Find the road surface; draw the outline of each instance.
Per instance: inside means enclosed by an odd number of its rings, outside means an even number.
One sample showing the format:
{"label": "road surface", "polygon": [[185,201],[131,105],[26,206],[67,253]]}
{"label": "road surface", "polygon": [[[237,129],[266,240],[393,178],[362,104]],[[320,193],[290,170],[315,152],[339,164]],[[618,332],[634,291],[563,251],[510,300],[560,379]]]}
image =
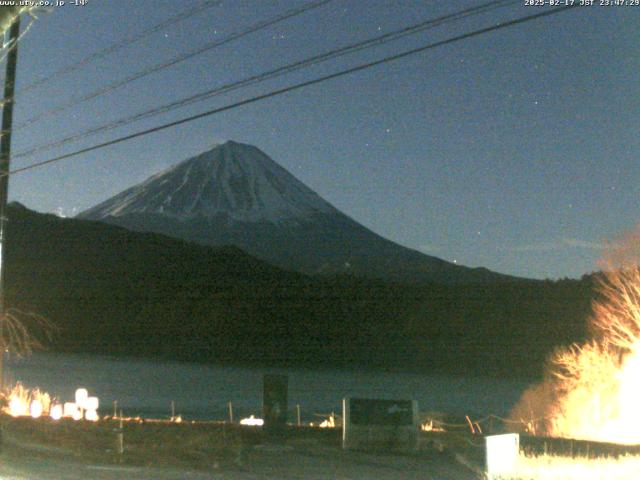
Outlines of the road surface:
{"label": "road surface", "polygon": [[387,480],[476,480],[477,476],[454,460],[452,456],[435,452],[427,452],[414,456],[390,455],[359,452],[344,452],[340,449],[328,447],[317,447],[310,449],[265,445],[247,449],[240,464],[214,468],[209,472],[110,465],[92,465],[54,458],[43,458],[12,455],[10,451],[0,456],[0,480],[214,480],[298,479],[313,480],[362,480],[366,479]]}

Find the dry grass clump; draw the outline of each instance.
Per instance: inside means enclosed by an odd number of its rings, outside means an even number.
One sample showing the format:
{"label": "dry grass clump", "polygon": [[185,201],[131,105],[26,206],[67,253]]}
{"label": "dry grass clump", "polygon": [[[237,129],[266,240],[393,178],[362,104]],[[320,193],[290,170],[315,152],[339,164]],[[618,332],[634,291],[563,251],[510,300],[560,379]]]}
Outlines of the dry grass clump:
{"label": "dry grass clump", "polygon": [[33,401],[39,401],[42,407],[42,411],[44,415],[48,415],[52,404],[52,400],[49,394],[41,391],[37,388],[31,389],[24,387],[21,382],[17,382],[11,389],[0,393],[1,403],[2,403],[1,410],[5,413],[14,416],[30,416],[30,407]]}
{"label": "dry grass clump", "polygon": [[[640,402],[640,387],[637,382],[640,377],[640,266],[636,263],[625,263],[619,262],[597,275],[597,294],[592,303],[592,314],[588,322],[592,332],[592,339],[582,344],[558,349],[551,358],[545,382],[527,390],[511,414],[513,420],[523,421],[529,433],[615,443],[640,444],[640,412],[637,407]],[[640,243],[640,228],[637,233],[636,243]]]}

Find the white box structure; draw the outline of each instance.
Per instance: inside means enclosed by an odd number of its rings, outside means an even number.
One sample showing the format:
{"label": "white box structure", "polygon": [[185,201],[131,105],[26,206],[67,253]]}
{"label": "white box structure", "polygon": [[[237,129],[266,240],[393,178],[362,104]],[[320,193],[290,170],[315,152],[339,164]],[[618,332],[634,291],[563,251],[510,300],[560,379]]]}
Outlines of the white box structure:
{"label": "white box structure", "polygon": [[92,410],[97,411],[99,407],[99,398],[97,397],[87,397],[82,408],[86,410]]}
{"label": "white box structure", "polygon": [[66,402],[65,404],[64,402],[63,412],[63,416],[66,417],[74,417],[76,413],[79,409],[77,405],[73,402]]}
{"label": "white box structure", "polygon": [[486,472],[487,480],[495,480],[507,476],[516,472],[517,464],[519,453],[519,434],[503,434],[485,437],[486,457]]}
{"label": "white box structure", "polygon": [[392,451],[413,452],[417,450],[419,429],[418,408],[417,400],[390,400],[351,398],[344,398],[343,403],[343,449],[359,449]]}

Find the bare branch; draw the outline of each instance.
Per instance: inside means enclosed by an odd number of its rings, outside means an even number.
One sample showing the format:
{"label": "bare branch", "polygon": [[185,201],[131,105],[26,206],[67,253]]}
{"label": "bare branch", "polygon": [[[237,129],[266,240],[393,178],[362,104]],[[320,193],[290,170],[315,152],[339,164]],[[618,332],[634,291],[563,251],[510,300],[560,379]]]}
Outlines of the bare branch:
{"label": "bare branch", "polygon": [[57,330],[54,324],[44,317],[34,313],[28,313],[18,309],[12,308],[5,312],[4,318],[0,319],[0,347],[3,351],[7,351],[22,356],[30,354],[35,350],[42,349],[46,343],[50,341]]}

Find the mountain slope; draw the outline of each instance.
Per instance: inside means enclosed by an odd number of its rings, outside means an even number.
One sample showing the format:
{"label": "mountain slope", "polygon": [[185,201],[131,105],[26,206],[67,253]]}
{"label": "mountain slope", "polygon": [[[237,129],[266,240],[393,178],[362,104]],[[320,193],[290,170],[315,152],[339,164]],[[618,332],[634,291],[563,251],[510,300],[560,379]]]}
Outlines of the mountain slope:
{"label": "mountain slope", "polygon": [[274,223],[307,219],[316,214],[334,214],[338,211],[255,147],[228,142],[205,153],[176,165],[123,192],[91,209],[81,213],[78,218],[99,219],[129,215],[160,215],[175,219],[189,219],[214,218],[221,215],[238,222],[269,222]]}
{"label": "mountain slope", "polygon": [[511,279],[483,268],[473,269],[456,265],[398,245],[378,235],[337,210],[256,147],[232,142],[228,142],[170,168],[78,215],[79,219],[103,221],[137,231],[155,232],[205,245],[234,245],[257,257],[282,268],[312,274],[348,273],[353,275],[399,281],[432,281],[450,283],[470,283]]}

